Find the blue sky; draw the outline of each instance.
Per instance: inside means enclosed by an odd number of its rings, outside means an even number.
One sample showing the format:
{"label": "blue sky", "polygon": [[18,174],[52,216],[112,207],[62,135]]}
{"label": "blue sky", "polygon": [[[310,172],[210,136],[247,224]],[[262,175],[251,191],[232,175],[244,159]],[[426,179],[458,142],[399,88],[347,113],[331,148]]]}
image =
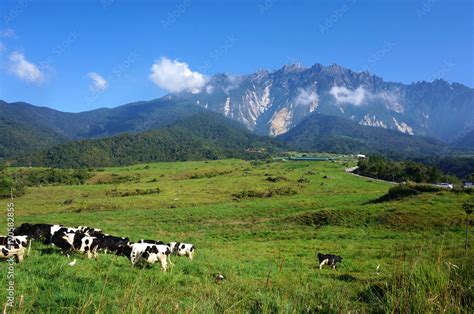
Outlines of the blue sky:
{"label": "blue sky", "polygon": [[[8,101],[24,101],[61,110],[74,112],[103,107],[113,107],[130,102],[157,98],[167,93],[174,78],[169,76],[190,71],[192,81],[181,82],[190,88],[204,78],[216,73],[247,74],[260,69],[279,69],[283,64],[299,62],[306,66],[316,63],[327,65],[334,63],[359,71],[367,69],[389,81],[410,82],[440,78],[474,87],[473,68],[473,1],[438,0],[374,1],[351,0],[339,1],[275,1],[271,0],[241,1],[201,1],[193,0],[159,1],[91,0],[73,1],[6,0],[0,2],[0,99]],[[168,70],[160,82],[159,75]]]}

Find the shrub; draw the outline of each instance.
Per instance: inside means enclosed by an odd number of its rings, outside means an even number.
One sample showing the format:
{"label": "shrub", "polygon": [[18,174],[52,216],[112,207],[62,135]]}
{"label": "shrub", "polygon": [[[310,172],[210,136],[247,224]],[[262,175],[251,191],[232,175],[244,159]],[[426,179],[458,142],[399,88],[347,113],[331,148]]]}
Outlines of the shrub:
{"label": "shrub", "polygon": [[297,194],[298,193],[289,187],[282,187],[280,188],[273,189],[262,191],[248,190],[240,191],[242,192],[232,194],[233,198],[237,200],[239,199],[250,198],[268,198],[278,196],[289,196]]}
{"label": "shrub", "polygon": [[304,177],[302,177],[298,179],[297,182],[300,183],[310,183],[310,180]]}
{"label": "shrub", "polygon": [[442,189],[438,187],[430,185],[422,184],[399,184],[401,185],[396,185],[390,188],[388,192],[383,196],[374,201],[377,202],[383,202],[402,199],[405,198],[418,195],[424,193],[429,193],[442,191]]}
{"label": "shrub", "polygon": [[142,195],[158,194],[162,192],[161,191],[159,187],[152,189],[139,189],[131,190],[119,191],[116,189],[111,190],[106,192],[107,197],[108,196],[115,197],[124,197]]}
{"label": "shrub", "polygon": [[281,176],[271,177],[273,176],[269,176],[265,178],[266,181],[273,182],[287,181],[289,180],[285,177]]}

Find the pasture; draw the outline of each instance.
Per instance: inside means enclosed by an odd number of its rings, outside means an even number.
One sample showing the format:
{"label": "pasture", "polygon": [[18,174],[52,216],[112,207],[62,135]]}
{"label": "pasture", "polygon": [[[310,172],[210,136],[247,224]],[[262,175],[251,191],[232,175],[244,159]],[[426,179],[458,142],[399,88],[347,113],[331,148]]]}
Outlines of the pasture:
{"label": "pasture", "polygon": [[[473,261],[472,247],[464,251],[465,214],[460,205],[473,194],[446,191],[423,194],[400,200],[378,203],[373,201],[386,194],[391,184],[344,173],[344,169],[355,164],[352,160],[336,162],[253,162],[238,160],[161,163],[101,169],[83,185],[28,187],[24,196],[15,199],[15,226],[24,223],[58,223],[68,226],[85,225],[100,228],[113,235],[130,237],[133,242],[142,238],[193,243],[197,247],[193,262],[173,255],[174,268],[164,274],[158,266],[134,269],[125,257],[101,254],[96,260],[77,255],[66,258],[53,248],[34,241],[30,254],[23,263],[14,265],[15,310],[19,312],[171,312],[196,313],[249,312],[256,313],[279,312],[393,312],[473,312]],[[319,252],[343,256],[343,263],[335,270],[329,267],[319,270],[315,255]],[[7,296],[5,275],[0,297],[3,307]],[[224,275],[225,281],[216,284],[214,279],[217,274]],[[9,265],[2,260],[0,267],[4,275]],[[6,219],[1,219],[0,230],[6,230]],[[72,267],[67,265],[75,258],[78,262]],[[8,200],[2,200],[5,212]]]}

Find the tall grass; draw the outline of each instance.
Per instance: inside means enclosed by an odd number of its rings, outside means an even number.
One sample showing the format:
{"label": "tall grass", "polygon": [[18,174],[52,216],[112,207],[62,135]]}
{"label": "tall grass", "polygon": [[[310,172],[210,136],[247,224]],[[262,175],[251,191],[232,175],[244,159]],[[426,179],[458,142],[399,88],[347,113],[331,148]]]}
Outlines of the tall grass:
{"label": "tall grass", "polygon": [[[370,284],[361,294],[360,298],[369,304],[372,311],[376,312],[397,313],[474,313],[473,271],[474,259],[472,254],[458,258],[451,256],[439,256],[434,260],[417,260],[403,263],[398,267],[387,281]],[[454,264],[452,260],[458,260]]]}

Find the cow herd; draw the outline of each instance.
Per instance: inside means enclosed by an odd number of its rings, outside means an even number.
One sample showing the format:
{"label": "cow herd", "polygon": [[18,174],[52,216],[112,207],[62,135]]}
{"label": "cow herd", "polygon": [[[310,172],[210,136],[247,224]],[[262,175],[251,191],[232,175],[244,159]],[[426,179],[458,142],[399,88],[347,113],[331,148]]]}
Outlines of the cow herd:
{"label": "cow herd", "polygon": [[138,265],[150,265],[159,262],[163,271],[167,270],[169,265],[173,265],[170,258],[170,255],[185,256],[192,260],[195,252],[194,244],[175,242],[166,243],[156,240],[147,240],[143,239],[135,243],[130,242],[129,237],[119,237],[110,235],[105,233],[100,229],[85,226],[71,227],[66,227],[62,225],[40,224],[33,224],[25,223],[17,228],[12,228],[7,236],[0,236],[0,258],[6,259],[13,258],[18,262],[22,262],[29,251],[33,240],[41,241],[46,245],[52,245],[60,249],[62,254],[67,256],[74,252],[85,254],[89,259],[97,257],[99,253],[109,253],[128,258],[133,266]]}

